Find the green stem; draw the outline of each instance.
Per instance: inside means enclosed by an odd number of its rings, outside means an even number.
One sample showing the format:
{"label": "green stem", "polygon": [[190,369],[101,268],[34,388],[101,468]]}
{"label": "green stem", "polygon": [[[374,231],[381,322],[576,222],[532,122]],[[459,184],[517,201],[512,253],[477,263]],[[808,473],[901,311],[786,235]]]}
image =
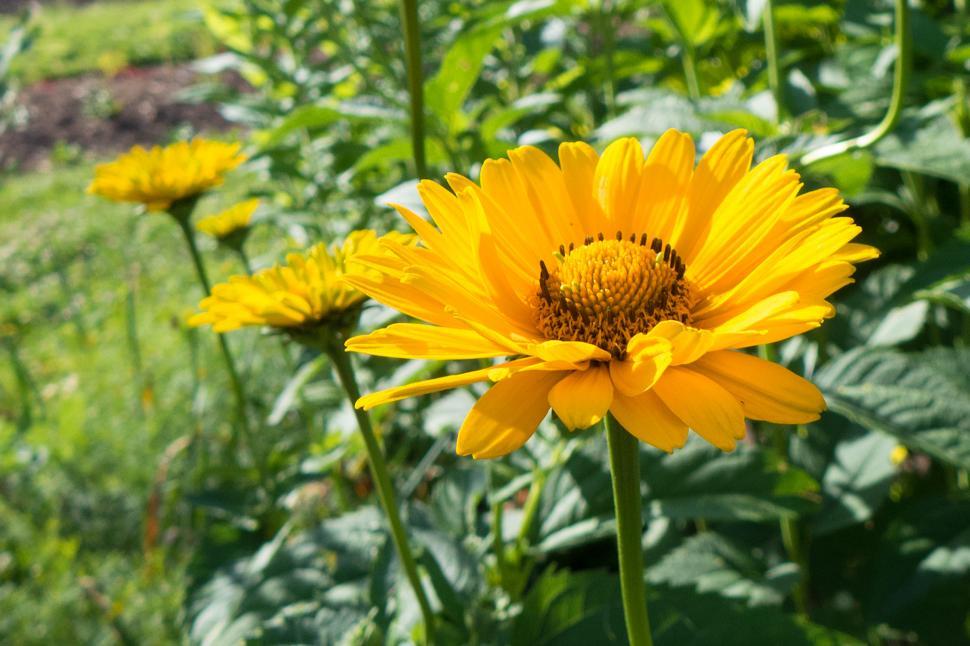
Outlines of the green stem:
{"label": "green stem", "polygon": [[684,41],[682,45],[682,62],[685,74],[685,79],[688,91],[688,96],[693,100],[698,100],[701,96],[694,55],[693,47],[688,44]]}
{"label": "green stem", "polygon": [[802,156],[801,162],[806,165],[856,149],[862,149],[871,146],[891,132],[899,122],[905,97],[905,92],[908,82],[912,55],[909,22],[909,9],[907,0],[895,0],[895,22],[894,43],[897,55],[895,63],[892,96],[888,111],[880,123],[871,131],[860,136],[823,146]]}
{"label": "green stem", "polygon": [[604,421],[607,434],[616,518],[618,556],[624,614],[629,644],[633,646],[652,646],[652,641],[647,609],[642,542],[643,525],[639,465],[639,450],[638,441],[608,414]]}
{"label": "green stem", "polygon": [[425,130],[423,100],[423,79],[420,44],[420,30],[417,14],[417,0],[400,0],[400,7],[401,17],[405,38],[406,60],[411,118],[411,133],[413,154],[416,174],[420,178],[428,177],[425,154]]}
{"label": "green stem", "polygon": [[776,123],[781,123],[786,113],[785,109],[783,87],[781,81],[781,73],[775,29],[775,23],[772,0],[766,0],[763,12],[764,33],[769,87],[776,104]]}
{"label": "green stem", "polygon": [[[506,575],[505,547],[503,538],[504,512],[503,502],[499,500],[491,500],[492,547],[496,558],[496,568],[502,588],[507,590]],[[495,470],[493,465],[489,464],[487,473],[488,479],[489,495],[493,497],[497,488],[495,481]]]}
{"label": "green stem", "polygon": [[368,414],[354,405],[360,397],[360,393],[349,357],[343,348],[340,337],[335,335],[326,342],[325,350],[330,358],[354,410],[359,429],[365,445],[370,469],[380,501],[383,507],[389,523],[393,541],[404,570],[420,607],[425,626],[426,642],[430,644],[434,643],[434,616],[420,579],[416,562],[410,547],[400,515],[396,498],[381,448],[376,437]]}
{"label": "green stem", "polygon": [[613,26],[612,5],[611,0],[601,0],[599,15],[600,28],[603,39],[603,54],[606,72],[606,93],[605,100],[607,115],[610,119],[615,116],[615,106],[616,92],[614,56],[615,42],[615,34]]}
{"label": "green stem", "polygon": [[[800,575],[798,582],[793,591],[793,599],[798,615],[808,619],[808,578],[809,572],[807,555],[803,549],[801,538],[801,528],[797,518],[783,517],[779,522],[782,542],[789,559],[798,566]],[[773,445],[776,453],[787,464],[789,460],[789,433],[784,427],[772,424],[764,424],[771,434]],[[762,345],[757,348],[759,358],[767,361],[776,362],[775,348],[770,345]]]}
{"label": "green stem", "polygon": [[[265,474],[262,467],[262,462],[257,457],[256,445],[249,422],[246,407],[246,398],[237,369],[224,334],[217,334],[217,339],[235,397],[237,409],[237,416],[245,434],[254,463],[260,471],[261,480],[265,481]],[[185,213],[173,216],[182,231],[200,282],[207,296],[211,293],[211,286],[189,222],[189,216]]]}
{"label": "green stem", "polygon": [[253,273],[252,266],[249,258],[242,244],[232,248],[235,250],[247,274],[252,275]]}

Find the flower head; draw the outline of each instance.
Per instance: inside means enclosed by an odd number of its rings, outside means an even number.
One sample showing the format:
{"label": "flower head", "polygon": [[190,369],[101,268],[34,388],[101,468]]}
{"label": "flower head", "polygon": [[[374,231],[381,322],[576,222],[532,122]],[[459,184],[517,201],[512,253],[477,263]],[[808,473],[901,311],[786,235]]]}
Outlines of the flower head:
{"label": "flower head", "polygon": [[[342,279],[359,254],[378,255],[382,253],[380,239],[371,229],[351,233],[342,245],[329,252],[325,244],[317,244],[304,253],[291,253],[286,258],[286,264],[262,270],[251,276],[241,275],[231,276],[228,282],[215,285],[210,296],[200,302],[201,311],[188,321],[193,326],[211,324],[216,332],[227,332],[247,326],[269,326],[297,333],[306,332],[323,325],[332,324],[343,327],[349,316],[354,315],[367,297]],[[382,238],[403,246],[413,239],[413,235],[392,233]]]}
{"label": "flower head", "polygon": [[229,238],[247,229],[260,202],[259,198],[253,198],[239,203],[219,213],[201,218],[195,225],[197,230],[221,241]]}
{"label": "flower head", "polygon": [[114,161],[96,166],[94,179],[87,189],[88,193],[98,195],[114,201],[141,203],[151,212],[166,211],[174,202],[194,197],[215,186],[221,185],[225,174],[245,161],[238,144],[229,144],[197,138],[189,142],[179,142],[163,147],[155,146],[149,150],[137,145]]}
{"label": "flower head", "polygon": [[371,273],[348,276],[348,281],[377,300],[427,323],[399,323],[347,341],[348,350],[390,357],[435,359],[506,358],[493,367],[394,388],[362,397],[357,405],[363,408],[478,382],[494,382],[468,414],[459,432],[457,452],[483,458],[504,455],[525,443],[551,408],[569,429],[591,427],[609,412],[633,435],[668,452],[685,444],[689,428],[722,450],[731,450],[745,433],[745,418],[795,424],[815,421],[826,405],[817,388],[783,367],[739,350],[781,340],[814,329],[835,312],[826,297],[851,281],[855,263],[878,255],[874,248],[849,242],[861,231],[849,217],[835,217],[847,207],[834,188],[801,193],[802,183],[780,155],[752,167],[753,143],[740,129],[724,136],[695,164],[695,148],[689,135],[670,129],[645,157],[637,139],[621,139],[610,144],[601,156],[583,142],[562,144],[557,165],[539,150],[527,146],[510,151],[508,159],[485,161],[479,185],[455,173],[447,176],[451,191],[427,180],[418,187],[433,224],[401,206],[395,207],[422,238],[418,249],[385,242],[388,257],[360,259]]}

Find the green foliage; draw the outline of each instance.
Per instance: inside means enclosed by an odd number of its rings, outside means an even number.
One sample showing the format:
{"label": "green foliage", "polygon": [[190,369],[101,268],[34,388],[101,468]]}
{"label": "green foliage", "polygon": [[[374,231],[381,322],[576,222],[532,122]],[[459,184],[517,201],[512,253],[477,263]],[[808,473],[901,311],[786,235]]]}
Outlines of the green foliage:
{"label": "green foliage", "polygon": [[[29,57],[23,57],[15,61],[10,72],[24,83],[91,72],[113,73],[128,66],[184,61],[211,54],[217,45],[202,25],[198,11],[198,3],[187,0],[135,0],[122,2],[100,2],[78,7],[67,3],[49,3],[40,8],[33,23],[37,33],[35,44]],[[0,34],[12,33],[17,23],[0,15]]]}
{"label": "green foliage", "polygon": [[[774,348],[781,362],[820,385],[830,409],[818,422],[792,429],[754,422],[736,451],[725,455],[695,438],[671,455],[640,447],[651,624],[657,644],[950,644],[970,641],[970,537],[967,530],[970,457],[970,142],[968,23],[946,2],[912,6],[915,54],[902,121],[876,145],[804,166],[796,162],[807,150],[868,131],[886,113],[892,82],[891,1],[773,2],[784,106],[775,105],[765,67],[764,1],[581,2],[577,0],[477,0],[463,3],[419,2],[429,165],[433,178],[451,170],[476,178],[481,161],[527,143],[553,153],[560,141],[636,136],[648,145],[671,126],[692,133],[703,151],[718,133],[743,126],[757,138],[756,158],[790,153],[807,187],[836,186],[845,196],[867,242],[881,251],[834,300],[839,314],[824,327]],[[421,620],[379,510],[351,413],[324,357],[252,330],[228,339],[242,366],[256,433],[251,447],[234,438],[232,396],[210,332],[183,324],[200,296],[177,232],[165,216],[142,215],[80,195],[93,169],[84,165],[0,179],[0,618],[3,643],[251,643],[404,644],[421,642]],[[252,194],[266,202],[247,246],[256,267],[271,265],[289,249],[338,238],[354,226],[398,227],[387,201],[423,210],[416,198],[400,17],[393,0],[214,0],[203,7],[180,1],[44,7],[30,55],[11,58],[29,39],[21,22],[0,61],[24,82],[129,63],[196,58],[200,70],[236,70],[251,85],[243,92],[210,84],[192,90],[245,131],[251,163],[199,206],[199,215]],[[601,431],[568,433],[549,418],[525,448],[504,459],[481,463],[452,456],[455,431],[479,390],[472,388],[406,401],[373,412],[438,623],[437,644],[624,644],[607,451]],[[354,358],[365,391],[480,366]],[[203,254],[215,279],[241,271],[240,260],[205,242]],[[374,305],[362,312],[362,330],[394,320],[395,314]]]}

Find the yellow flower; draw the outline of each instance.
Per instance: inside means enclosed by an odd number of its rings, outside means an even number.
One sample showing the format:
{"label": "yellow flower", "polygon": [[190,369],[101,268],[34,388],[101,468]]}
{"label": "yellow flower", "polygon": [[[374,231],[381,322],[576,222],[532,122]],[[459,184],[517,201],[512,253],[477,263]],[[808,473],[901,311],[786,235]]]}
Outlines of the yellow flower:
{"label": "yellow flower", "polygon": [[217,239],[223,240],[238,232],[246,229],[250,224],[260,201],[257,197],[239,203],[219,213],[201,218],[196,224],[196,229],[201,232]]}
{"label": "yellow flower", "polygon": [[[378,256],[382,253],[381,240],[373,230],[353,231],[341,246],[328,251],[325,244],[317,244],[306,252],[288,254],[285,265],[262,270],[251,276],[241,275],[232,276],[227,283],[215,285],[210,296],[200,301],[202,311],[190,319],[189,324],[195,326],[211,324],[216,332],[227,332],[247,326],[269,326],[297,332],[308,331],[318,326],[331,323],[341,326],[347,323],[347,315],[354,313],[367,297],[342,279],[359,254]],[[415,238],[408,234],[392,233],[382,238],[397,245],[406,245]]]}
{"label": "yellow flower", "polygon": [[180,142],[164,147],[155,146],[149,151],[137,145],[114,161],[96,166],[94,179],[87,189],[87,193],[98,195],[114,201],[141,203],[151,212],[165,211],[175,202],[196,196],[215,186],[221,185],[225,174],[245,161],[238,144],[229,144],[197,138],[189,142]]}
{"label": "yellow flower", "polygon": [[377,300],[425,322],[396,324],[347,341],[348,350],[389,357],[435,359],[508,358],[492,367],[402,386],[362,397],[356,404],[365,409],[409,397],[485,381],[495,382],[470,411],[459,431],[457,453],[483,458],[505,455],[528,440],[551,407],[569,429],[590,427],[610,412],[631,435],[668,452],[685,444],[689,428],[720,449],[732,450],[745,433],[745,418],[800,425],[817,419],[826,404],[815,386],[781,366],[737,350],[778,341],[816,328],[835,311],[825,298],[851,281],[855,263],[879,255],[874,248],[849,242],[861,231],[849,217],[834,217],[847,207],[834,188],[801,193],[802,183],[780,155],[752,167],[753,143],[741,129],[725,135],[695,164],[694,145],[689,135],[670,129],[657,142],[646,159],[636,139],[615,140],[601,156],[583,142],[559,146],[559,166],[534,147],[510,150],[508,160],[486,160],[479,185],[458,174],[446,176],[452,191],[426,180],[418,188],[433,225],[402,206],[395,206],[423,240],[417,249],[386,241],[389,257],[360,259],[373,273],[348,276],[348,281]]}

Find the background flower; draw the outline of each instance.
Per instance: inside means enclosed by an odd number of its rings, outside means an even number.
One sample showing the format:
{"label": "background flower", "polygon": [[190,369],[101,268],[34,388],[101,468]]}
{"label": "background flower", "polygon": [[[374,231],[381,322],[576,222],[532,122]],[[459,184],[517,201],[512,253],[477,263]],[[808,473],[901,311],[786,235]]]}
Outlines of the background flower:
{"label": "background flower", "polygon": [[259,198],[253,198],[236,204],[221,212],[201,218],[196,223],[196,230],[220,240],[230,237],[234,233],[244,230],[250,225],[254,214],[260,203]]}
{"label": "background flower", "polygon": [[239,166],[246,158],[240,152],[241,144],[230,144],[197,138],[189,142],[178,142],[164,147],[154,146],[149,151],[137,145],[114,161],[96,166],[94,179],[87,189],[88,193],[98,195],[114,201],[141,203],[151,212],[165,211],[176,201],[193,197],[223,183],[225,173]]}

